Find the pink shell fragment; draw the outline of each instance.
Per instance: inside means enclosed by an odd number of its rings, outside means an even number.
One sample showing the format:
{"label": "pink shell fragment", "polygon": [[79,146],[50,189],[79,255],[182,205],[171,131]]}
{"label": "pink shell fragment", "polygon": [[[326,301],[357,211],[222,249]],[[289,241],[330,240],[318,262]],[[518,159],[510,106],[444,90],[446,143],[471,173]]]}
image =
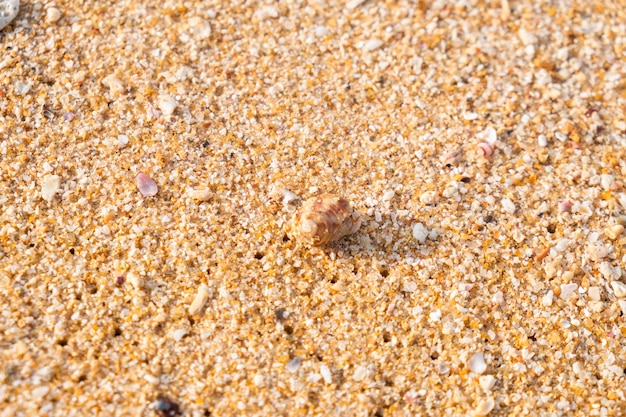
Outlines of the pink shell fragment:
{"label": "pink shell fragment", "polygon": [[147,197],[157,195],[158,189],[156,183],[147,175],[143,173],[139,173],[136,178],[137,186],[142,195]]}
{"label": "pink shell fragment", "polygon": [[482,142],[477,145],[480,151],[485,157],[489,157],[493,154],[495,146],[492,143]]}

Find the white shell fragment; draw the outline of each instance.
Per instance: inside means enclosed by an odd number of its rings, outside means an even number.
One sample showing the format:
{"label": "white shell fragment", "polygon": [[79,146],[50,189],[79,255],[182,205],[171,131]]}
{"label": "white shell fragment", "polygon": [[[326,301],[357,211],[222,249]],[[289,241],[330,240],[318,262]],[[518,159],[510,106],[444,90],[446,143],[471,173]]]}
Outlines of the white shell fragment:
{"label": "white shell fragment", "polygon": [[286,370],[292,373],[293,373],[297,372],[301,365],[302,360],[300,357],[296,357],[288,363],[285,367]]}
{"label": "white shell fragment", "polygon": [[205,202],[210,200],[212,194],[211,190],[207,189],[194,189],[196,190],[191,190],[189,194],[191,198],[195,199],[196,200]]}
{"label": "white shell fragment", "polygon": [[614,293],[617,298],[622,298],[626,297],[626,284],[620,281],[612,281],[611,284],[612,290],[613,288]]}
{"label": "white shell fragment", "polygon": [[203,308],[205,304],[208,299],[210,292],[209,287],[205,284],[201,284],[198,289],[195,297],[190,306],[188,310],[191,315],[196,314]]}
{"label": "white shell fragment", "polygon": [[476,352],[469,360],[469,367],[471,371],[477,374],[481,374],[485,372],[487,368],[484,358],[483,352]]}
{"label": "white shell fragment", "polygon": [[135,273],[131,272],[130,271],[127,275],[127,281],[137,290],[143,288],[144,283],[143,278]]}
{"label": "white shell fragment", "polygon": [[19,10],[20,0],[0,0],[0,30],[7,26],[17,15]]}
{"label": "white shell fragment", "polygon": [[156,195],[158,191],[158,188],[156,184],[147,174],[139,173],[136,178],[137,186],[142,195],[147,197]]}
{"label": "white shell fragment", "polygon": [[47,201],[52,201],[55,195],[58,191],[60,189],[61,179],[58,175],[49,175],[51,174],[44,176],[42,183],[42,189],[41,194],[43,199]]}
{"label": "white shell fragment", "polygon": [[315,246],[320,246],[340,239],[343,237],[356,232],[360,227],[361,221],[360,213],[352,208],[347,200],[330,194],[323,194],[316,197],[308,199],[297,212],[295,216],[294,227],[294,233],[302,242]]}
{"label": "white shell fragment", "polygon": [[124,93],[125,89],[123,83],[115,74],[111,74],[102,79],[102,84],[109,89],[111,96],[115,98]]}
{"label": "white shell fragment", "polygon": [[495,406],[495,400],[491,397],[487,397],[487,398],[480,400],[475,410],[475,415],[478,416],[485,416],[489,415],[494,408]]}
{"label": "white shell fragment", "polygon": [[46,9],[46,19],[45,17],[46,22],[51,24],[56,22],[60,19],[62,15],[59,9],[55,7],[50,7]]}
{"label": "white shell fragment", "polygon": [[176,100],[172,97],[168,95],[160,95],[158,98],[158,106],[159,108],[165,116],[171,116],[177,108],[178,104]]}

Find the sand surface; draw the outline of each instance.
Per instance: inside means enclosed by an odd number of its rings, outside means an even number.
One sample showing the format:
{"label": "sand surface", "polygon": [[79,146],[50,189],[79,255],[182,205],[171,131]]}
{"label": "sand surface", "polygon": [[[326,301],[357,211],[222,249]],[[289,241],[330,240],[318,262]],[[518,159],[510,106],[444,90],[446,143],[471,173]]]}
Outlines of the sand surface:
{"label": "sand surface", "polygon": [[[626,216],[626,3],[622,1],[280,1],[23,1],[18,15],[0,34],[0,416],[524,416],[620,416],[626,408],[626,275]],[[346,198],[364,219],[360,231],[322,247],[307,247],[292,231],[292,218],[305,199],[330,192]]]}

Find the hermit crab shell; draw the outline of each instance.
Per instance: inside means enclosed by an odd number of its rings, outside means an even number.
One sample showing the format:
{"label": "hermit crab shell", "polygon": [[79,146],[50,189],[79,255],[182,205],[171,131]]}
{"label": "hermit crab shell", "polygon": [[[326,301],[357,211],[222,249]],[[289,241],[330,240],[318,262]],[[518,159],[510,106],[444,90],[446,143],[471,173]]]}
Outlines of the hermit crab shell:
{"label": "hermit crab shell", "polygon": [[357,231],[361,224],[361,220],[359,212],[353,209],[345,199],[329,194],[324,194],[311,198],[304,202],[295,215],[294,224],[294,232],[298,239],[304,243],[314,246],[320,246],[339,239]]}

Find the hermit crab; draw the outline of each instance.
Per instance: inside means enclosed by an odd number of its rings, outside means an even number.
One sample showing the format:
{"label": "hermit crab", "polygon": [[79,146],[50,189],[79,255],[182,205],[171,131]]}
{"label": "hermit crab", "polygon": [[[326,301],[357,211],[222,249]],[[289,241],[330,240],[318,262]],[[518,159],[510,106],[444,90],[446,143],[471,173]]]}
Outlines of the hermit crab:
{"label": "hermit crab", "polygon": [[293,230],[295,236],[301,242],[313,246],[321,246],[333,241],[339,240],[343,237],[356,232],[360,227],[362,219],[360,213],[352,208],[346,199],[330,194],[323,194],[306,200],[297,212],[294,219]]}

